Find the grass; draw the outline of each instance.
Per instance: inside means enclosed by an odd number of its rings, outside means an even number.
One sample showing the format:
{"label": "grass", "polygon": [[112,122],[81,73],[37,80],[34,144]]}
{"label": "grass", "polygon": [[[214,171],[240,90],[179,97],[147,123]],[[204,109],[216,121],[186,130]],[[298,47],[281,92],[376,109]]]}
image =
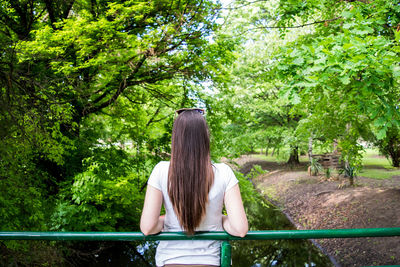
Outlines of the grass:
{"label": "grass", "polygon": [[258,159],[263,160],[270,162],[283,162],[281,161],[274,156],[269,156],[271,155],[266,156],[265,154],[252,154],[252,157],[254,157]]}
{"label": "grass", "polygon": [[377,169],[364,169],[360,172],[359,176],[360,176],[377,179],[379,180],[392,178],[392,176],[399,175],[400,175],[400,170],[395,170]]}
{"label": "grass", "polygon": [[378,166],[382,167],[386,169],[393,169],[393,168],[390,161],[385,157],[380,155],[378,150],[373,149],[366,149],[365,154],[364,152],[363,165],[366,166]]}
{"label": "grass", "polygon": [[[380,155],[378,149],[366,149],[364,154],[363,163],[363,168],[358,175],[361,176],[380,180],[385,179],[389,179],[393,176],[400,175],[400,169],[392,167],[391,162],[385,157]],[[285,151],[278,156],[274,156],[262,154],[253,154],[252,156],[261,160],[272,162],[282,163],[287,161],[288,153]],[[299,158],[300,162],[308,162],[308,156],[300,156]]]}
{"label": "grass", "polygon": [[359,175],[365,177],[381,180],[384,179],[389,179],[395,175],[400,175],[400,170],[392,166],[390,161],[386,157],[380,156],[378,151],[374,149],[367,149],[364,155],[363,162],[364,169],[361,171]]}
{"label": "grass", "polygon": [[[268,162],[284,163],[288,161],[289,156],[285,153],[278,156],[271,156],[270,153],[267,157],[265,154],[252,154],[252,156],[261,160],[270,161]],[[299,161],[302,162],[308,162],[308,156],[299,156]]]}
{"label": "grass", "polygon": [[395,168],[391,166],[391,164],[388,159],[384,158],[376,157],[374,157],[367,156],[363,158],[363,165],[366,166],[380,166],[386,169],[392,169]]}

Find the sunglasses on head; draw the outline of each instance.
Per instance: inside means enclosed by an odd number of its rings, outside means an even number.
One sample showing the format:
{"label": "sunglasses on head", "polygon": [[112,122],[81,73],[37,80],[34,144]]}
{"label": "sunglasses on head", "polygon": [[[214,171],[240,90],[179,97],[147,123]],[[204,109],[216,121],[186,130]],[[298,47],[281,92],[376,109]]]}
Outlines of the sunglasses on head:
{"label": "sunglasses on head", "polygon": [[205,113],[204,109],[196,108],[184,108],[176,110],[176,112],[178,115],[185,111],[196,111],[200,113],[202,115],[206,114]]}

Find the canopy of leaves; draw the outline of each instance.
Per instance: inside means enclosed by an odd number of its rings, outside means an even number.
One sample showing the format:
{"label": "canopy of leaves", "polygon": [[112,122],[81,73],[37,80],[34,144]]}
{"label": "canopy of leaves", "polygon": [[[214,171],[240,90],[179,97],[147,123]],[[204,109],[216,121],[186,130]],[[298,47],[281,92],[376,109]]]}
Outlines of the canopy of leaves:
{"label": "canopy of leaves", "polygon": [[[237,61],[237,71],[233,73],[232,83],[240,94],[249,98],[242,109],[254,111],[249,120],[256,118],[270,118],[263,123],[260,119],[251,129],[255,132],[261,129],[265,133],[271,130],[288,107],[289,112],[285,112],[292,119],[297,119],[298,124],[294,125],[291,141],[278,140],[286,144],[303,142],[310,136],[326,145],[338,140],[345,160],[360,164],[361,151],[360,138],[369,141],[387,139],[386,133],[394,127],[398,129],[399,117],[398,101],[400,96],[398,67],[399,57],[399,17],[400,7],[396,1],[299,1],[292,1],[260,1],[250,2],[238,1],[228,8],[233,15],[228,16],[236,23],[231,32],[244,40],[243,50],[239,52],[241,61]],[[288,137],[284,127],[279,131]],[[247,20],[239,18],[246,13]],[[264,101],[257,101],[260,97]]]}
{"label": "canopy of leaves", "polygon": [[[144,193],[143,188],[152,168],[157,161],[168,158],[170,138],[174,110],[206,103],[201,98],[204,82],[208,82],[224,72],[223,64],[229,64],[233,42],[211,37],[219,25],[215,22],[219,15],[219,4],[212,1],[189,0],[185,1],[163,1],[43,0],[5,0],[0,5],[0,156],[0,188],[3,193],[0,198],[0,226],[2,230],[100,230],[109,231],[122,230],[137,231]],[[22,257],[17,261],[28,266],[30,261]]]}

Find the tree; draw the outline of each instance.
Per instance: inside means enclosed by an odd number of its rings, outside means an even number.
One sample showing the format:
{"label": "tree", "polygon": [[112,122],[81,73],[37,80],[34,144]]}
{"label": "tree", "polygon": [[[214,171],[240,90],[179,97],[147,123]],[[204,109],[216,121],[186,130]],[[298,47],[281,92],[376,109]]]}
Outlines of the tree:
{"label": "tree", "polygon": [[[142,2],[110,1],[5,1],[0,7],[2,54],[1,74],[2,86],[1,102],[2,142],[1,150],[7,164],[14,164],[17,171],[21,164],[12,160],[15,155],[39,162],[46,172],[52,172],[58,182],[64,181],[66,175],[73,175],[62,166],[68,166],[70,160],[77,161],[69,156],[79,142],[82,120],[92,114],[97,114],[114,105],[119,98],[125,98],[119,105],[131,105],[133,114],[124,113],[138,123],[145,119],[147,127],[171,114],[173,109],[181,104],[182,93],[189,95],[181,85],[187,78],[197,83],[211,74],[206,64],[216,63],[224,54],[217,56],[207,51],[210,42],[206,39],[215,28],[216,4],[205,1],[164,1]],[[155,107],[147,108],[146,119],[137,111],[152,102]],[[76,155],[79,162],[88,152],[82,151],[83,155]],[[132,139],[142,136],[142,132],[138,131]]]}
{"label": "tree", "polygon": [[382,153],[387,156],[391,160],[393,168],[394,167],[400,167],[400,133],[399,128],[395,127],[389,127],[387,130],[385,138],[384,138],[380,140],[376,140],[375,143],[378,147],[381,153]]}
{"label": "tree", "polygon": [[[306,127],[305,131],[312,127],[316,134],[325,137],[330,142],[338,138],[344,157],[356,163],[360,164],[360,151],[362,147],[358,145],[358,139],[365,137],[373,124],[377,139],[384,139],[391,124],[397,127],[399,120],[398,101],[399,97],[398,82],[398,54],[399,50],[397,34],[398,14],[399,10],[395,1],[377,1],[371,2],[359,1],[343,2],[333,1],[292,1],[290,5],[281,1],[277,10],[281,18],[273,27],[279,27],[285,31],[289,28],[304,27],[312,27],[309,33],[298,38],[294,42],[282,47],[280,52],[275,55],[274,68],[270,71],[270,75],[283,83],[281,96],[289,100],[297,108],[302,108],[308,111],[305,123],[299,124]],[[262,28],[271,28],[268,24]],[[350,131],[346,128],[350,125]]]}
{"label": "tree", "polygon": [[222,92],[217,97],[228,106],[229,113],[235,114],[234,118],[227,120],[225,131],[225,147],[229,147],[235,156],[245,153],[251,152],[253,147],[262,148],[273,148],[277,150],[284,147],[289,147],[289,152],[286,158],[290,164],[299,164],[299,146],[303,146],[304,141],[295,132],[296,127],[304,112],[299,109],[294,111],[292,102],[280,97],[281,83],[271,78],[268,74],[270,67],[274,60],[272,56],[279,47],[292,40],[295,35],[289,35],[282,39],[277,31],[265,32],[253,32],[251,22],[256,20],[257,16],[272,7],[269,2],[259,1],[247,4],[237,1],[228,8],[229,12],[226,16],[226,20],[221,31],[223,36],[239,42],[236,52],[236,60],[229,70],[228,75],[229,79],[224,83],[216,86]]}
{"label": "tree", "polygon": [[[215,22],[219,15],[218,4],[211,1],[164,1],[42,0],[5,0],[0,4],[0,112],[0,188],[4,194],[0,200],[0,217],[5,219],[0,222],[3,230],[47,230],[51,227],[55,229],[124,229],[128,223],[131,230],[137,229],[138,212],[143,196],[142,188],[154,162],[168,155],[169,136],[175,109],[195,103],[201,82],[214,79],[231,48],[224,46],[227,42],[212,39],[211,34],[219,27]],[[106,208],[114,211],[101,213]],[[123,199],[130,194],[129,202]],[[137,210],[131,214],[128,210]],[[129,148],[124,147],[129,141]]]}

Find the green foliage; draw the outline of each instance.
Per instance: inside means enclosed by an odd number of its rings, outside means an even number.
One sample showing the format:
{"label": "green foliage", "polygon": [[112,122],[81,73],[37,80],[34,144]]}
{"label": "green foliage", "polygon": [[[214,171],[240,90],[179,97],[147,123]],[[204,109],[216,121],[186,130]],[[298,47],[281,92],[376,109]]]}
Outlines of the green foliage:
{"label": "green foliage", "polygon": [[357,177],[357,172],[355,167],[350,165],[348,165],[343,168],[343,173],[345,177],[349,177],[350,179],[353,178]]}
{"label": "green foliage", "polygon": [[4,192],[0,198],[0,227],[4,230],[98,230],[108,231],[125,230],[137,230],[144,193],[140,191],[154,163],[168,157],[174,109],[206,103],[203,82],[208,81],[223,82],[224,64],[231,64],[233,42],[211,37],[218,26],[215,22],[219,15],[218,4],[212,1],[189,0],[185,1],[88,1],[47,1],[41,0],[25,1],[5,0],[0,6],[0,138],[0,189]]}
{"label": "green foliage", "polygon": [[250,171],[247,175],[247,176],[249,179],[253,179],[268,172],[267,170],[263,170],[261,166],[259,165],[253,165],[251,170]]}
{"label": "green foliage", "polygon": [[354,185],[354,179],[357,178],[357,175],[359,171],[357,167],[353,165],[349,164],[345,164],[345,166],[341,170],[340,172],[345,176],[343,177],[349,178],[350,184],[351,186]]}
{"label": "green foliage", "polygon": [[239,184],[242,197],[244,203],[251,203],[255,201],[256,199],[257,193],[251,181],[252,176],[242,174],[241,172],[235,171],[234,172],[236,177],[239,181]]}
{"label": "green foliage", "polygon": [[[215,11],[218,5],[211,1],[107,1],[49,1],[36,0],[31,2],[17,1],[4,1],[0,8],[1,20],[0,26],[1,60],[0,134],[2,138],[0,149],[2,156],[0,174],[3,186],[18,185],[24,174],[29,176],[28,181],[38,179],[38,184],[44,187],[42,192],[34,185],[35,196],[45,199],[47,194],[54,195],[74,177],[87,172],[81,161],[91,156],[91,149],[99,145],[134,143],[138,154],[147,154],[149,158],[162,158],[167,152],[174,108],[194,104],[200,90],[195,84],[212,77],[215,73],[220,72],[221,62],[229,64],[229,41],[219,40],[211,41],[210,36],[217,27],[215,20],[219,15]],[[35,174],[35,167],[41,170]]]}
{"label": "green foliage", "polygon": [[[212,157],[235,156],[254,151],[258,148],[280,150],[280,157],[297,156],[299,150],[305,150],[308,137],[313,136],[314,144],[321,150],[330,152],[333,142],[337,142],[343,161],[348,163],[350,177],[354,177],[362,163],[363,147],[358,143],[361,139],[375,143],[384,155],[391,158],[395,167],[399,161],[399,127],[400,111],[398,107],[400,70],[398,66],[400,9],[395,0],[357,1],[312,0],[270,1],[255,1],[243,6],[242,0],[233,4],[224,24],[217,24],[219,5],[213,1],[188,0],[184,1],[91,1],[87,0],[71,1],[23,1],[5,0],[0,7],[0,168],[0,217],[2,230],[136,230],[144,196],[140,190],[155,162],[168,157],[174,110],[180,107],[203,106],[207,109],[206,117],[212,133]],[[256,167],[247,178],[237,172],[247,209],[258,221],[257,208],[252,204],[258,200],[249,178],[262,173]]]}
{"label": "green foliage", "polygon": [[151,166],[146,166],[142,173],[138,173],[134,159],[122,150],[111,147],[106,149],[100,148],[93,151],[93,156],[84,160],[84,172],[77,174],[73,179],[72,185],[64,187],[63,191],[51,220],[51,226],[53,230],[72,231],[137,231],[144,198],[144,192],[139,192],[151,171]]}
{"label": "green foliage", "polygon": [[[231,31],[234,38],[242,42],[237,53],[237,59],[230,73],[231,80],[226,84],[236,95],[226,94],[220,99],[234,108],[240,118],[227,121],[224,130],[227,137],[225,148],[234,156],[243,153],[253,152],[254,148],[267,147],[281,148],[287,146],[292,148],[290,152],[301,149],[308,137],[313,136],[314,144],[327,152],[332,152],[332,143],[337,143],[344,162],[348,162],[357,169],[361,168],[363,148],[359,143],[361,139],[378,144],[385,155],[391,157],[394,165],[399,166],[396,144],[399,138],[393,134],[397,132],[400,116],[397,100],[400,96],[398,88],[399,84],[398,64],[399,52],[397,25],[400,11],[396,1],[376,1],[372,4],[364,1],[344,2],[328,0],[320,1],[296,1],[278,1],[273,3],[255,2],[243,7],[240,2],[235,4],[239,7],[230,12],[224,31]],[[278,28],[277,32],[270,28]],[[291,158],[296,158],[295,152]]]}
{"label": "green foliage", "polygon": [[281,39],[277,32],[251,31],[252,25],[262,28],[264,21],[256,22],[260,14],[266,15],[276,9],[276,4],[265,1],[257,2],[243,6],[239,1],[232,4],[233,9],[226,18],[225,24],[218,34],[225,36],[230,34],[231,39],[241,42],[236,51],[236,60],[227,73],[228,80],[223,84],[218,85],[219,94],[214,95],[215,101],[224,106],[228,116],[222,128],[224,134],[223,147],[228,155],[235,157],[241,154],[252,152],[257,148],[265,148],[279,150],[285,147],[293,147],[291,154],[295,154],[297,149],[304,144],[304,139],[300,137],[295,130],[299,121],[303,115],[302,110],[294,110],[291,102],[278,96],[281,84],[270,78],[267,72],[274,61],[273,56],[279,47],[287,43],[292,37]]}
{"label": "green foliage", "polygon": [[325,176],[327,179],[331,178],[332,174],[332,169],[330,168],[326,168],[325,171]]}
{"label": "green foliage", "polygon": [[364,151],[364,147],[358,143],[356,139],[359,135],[354,131],[350,130],[350,134],[346,135],[347,138],[342,139],[340,143],[339,142],[339,146],[342,152],[341,160],[344,162],[348,162],[349,163],[353,166],[358,169],[360,169],[362,165],[362,159]]}
{"label": "green foliage", "polygon": [[375,145],[379,148],[379,151],[389,159],[390,159],[393,167],[400,167],[400,136],[399,127],[398,127],[390,126],[392,127],[388,127],[386,134],[384,138],[378,139],[375,141]]}
{"label": "green foliage", "polygon": [[235,175],[239,181],[239,184],[242,198],[248,220],[251,229],[252,229],[258,225],[264,225],[261,223],[267,220],[273,220],[277,218],[266,218],[264,212],[271,209],[266,209],[266,207],[269,207],[269,203],[266,202],[263,196],[258,193],[255,189],[251,180],[266,172],[256,165],[249,174],[245,175],[239,172],[235,171]]}
{"label": "green foliage", "polygon": [[314,158],[311,158],[310,163],[310,170],[312,174],[313,175],[317,175],[322,172],[324,171],[322,170],[324,170],[322,166],[319,162],[318,159]]}
{"label": "green foliage", "polygon": [[359,161],[360,147],[356,145],[360,137],[368,140],[368,133],[373,125],[377,139],[385,138],[389,126],[393,124],[398,125],[399,115],[396,100],[399,96],[397,67],[398,57],[398,45],[394,38],[390,25],[397,25],[387,19],[400,11],[394,1],[374,1],[373,5],[364,1],[354,2],[350,5],[340,4],[336,1],[323,1],[318,3],[311,1],[304,5],[304,12],[296,9],[296,5],[287,5],[280,3],[279,12],[284,11],[282,24],[290,25],[295,16],[300,23],[307,23],[310,18],[309,14],[316,13],[321,15],[320,21],[327,20],[325,24],[315,24],[314,30],[303,37],[298,38],[288,46],[282,46],[280,52],[275,55],[276,60],[274,66],[271,70],[271,77],[276,77],[283,85],[280,95],[292,103],[295,107],[307,110],[308,114],[305,122],[300,124],[304,132],[311,128],[316,136],[322,136],[330,142],[338,138],[342,143],[342,152],[348,157]]}
{"label": "green foliage", "polygon": [[[240,2],[236,4],[238,8],[231,11],[225,32],[230,29],[243,44],[238,51],[238,58],[231,71],[231,78],[227,85],[236,94],[226,96],[225,102],[242,104],[231,105],[240,110],[241,120],[228,121],[225,130],[229,138],[225,146],[236,154],[250,151],[255,147],[274,147],[291,146],[294,153],[296,146],[304,146],[304,142],[308,137],[313,136],[315,144],[331,152],[333,142],[338,142],[344,160],[360,167],[362,148],[359,144],[360,138],[370,142],[376,139],[381,140],[385,138],[391,127],[397,127],[400,113],[397,107],[399,77],[397,64],[399,55],[397,25],[400,11],[396,2],[379,0],[373,3],[362,1],[300,1],[255,2],[243,7]],[[277,32],[270,28],[278,28]]]}
{"label": "green foliage", "polygon": [[[35,177],[22,177],[20,176],[13,179],[0,180],[0,189],[3,193],[0,197],[0,215],[2,219],[1,226],[3,231],[44,230],[44,220],[46,212],[45,210],[46,204],[42,199],[46,195],[44,190],[32,179]],[[29,171],[24,174],[29,175]]]}

